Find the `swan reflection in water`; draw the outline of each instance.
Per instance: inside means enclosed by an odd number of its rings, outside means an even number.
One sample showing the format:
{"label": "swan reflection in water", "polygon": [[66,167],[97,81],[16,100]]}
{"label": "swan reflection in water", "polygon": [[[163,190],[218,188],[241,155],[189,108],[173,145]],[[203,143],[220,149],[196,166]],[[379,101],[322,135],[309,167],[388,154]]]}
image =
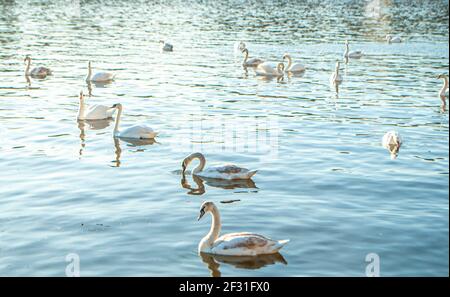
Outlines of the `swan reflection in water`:
{"label": "swan reflection in water", "polygon": [[203,253],[199,253],[202,260],[207,266],[210,272],[212,277],[220,277],[221,273],[219,269],[221,263],[228,264],[240,269],[259,269],[266,266],[275,264],[280,263],[287,265],[288,263],[280,253],[270,254],[266,255],[252,256],[233,256],[215,255]]}
{"label": "swan reflection in water", "polygon": [[209,186],[213,187],[226,189],[230,189],[230,190],[239,188],[250,189],[258,189],[255,183],[251,179],[241,180],[225,180],[202,178],[195,175],[191,175],[193,180],[197,186],[195,189],[189,183],[184,173],[182,173],[182,177],[181,182],[182,187],[189,190],[186,194],[195,195],[202,195],[206,192],[204,184],[205,182]]}
{"label": "swan reflection in water", "polygon": [[80,146],[79,155],[81,159],[81,157],[85,148],[85,140],[86,136],[85,129],[87,128],[91,130],[101,130],[109,126],[113,121],[112,119],[103,119],[101,120],[77,120],[78,124],[78,127],[80,131],[79,137],[80,139]]}
{"label": "swan reflection in water", "polygon": [[115,164],[115,165],[111,167],[120,167],[121,163],[120,159],[121,157],[122,150],[120,145],[120,141],[122,141],[126,142],[128,147],[139,147],[148,145],[152,145],[157,142],[153,139],[135,139],[121,138],[113,137],[114,144],[115,148],[115,160],[111,162]]}

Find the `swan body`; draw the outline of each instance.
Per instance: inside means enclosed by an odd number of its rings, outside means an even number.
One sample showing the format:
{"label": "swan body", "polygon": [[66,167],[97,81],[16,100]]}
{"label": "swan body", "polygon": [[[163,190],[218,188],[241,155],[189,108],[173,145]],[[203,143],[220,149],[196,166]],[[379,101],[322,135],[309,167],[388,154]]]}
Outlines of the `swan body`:
{"label": "swan body", "polygon": [[398,36],[396,36],[392,37],[389,33],[387,36],[386,34],[386,39],[388,43],[401,43],[402,41],[402,39]]}
{"label": "swan body", "polygon": [[195,159],[199,159],[200,163],[193,171],[192,174],[203,178],[212,179],[233,180],[246,179],[250,179],[255,173],[256,175],[257,170],[249,171],[251,170],[234,165],[229,165],[215,166],[209,167],[205,169],[206,160],[203,154],[199,153],[193,153],[184,159],[182,165],[182,170],[183,174],[190,163]]}
{"label": "swan body", "polygon": [[301,64],[297,63],[293,64],[291,56],[288,54],[284,54],[283,59],[283,60],[287,59],[288,60],[288,64],[285,71],[294,73],[298,72],[302,72],[306,70],[305,66]]}
{"label": "swan body", "polygon": [[134,139],[153,139],[157,136],[158,132],[155,132],[152,128],[148,126],[143,124],[131,126],[121,131],[119,131],[120,120],[122,111],[122,106],[119,102],[119,104],[115,104],[111,107],[118,109],[118,113],[116,117],[115,125],[113,135],[114,137]]}
{"label": "swan body", "polygon": [[43,66],[39,66],[34,68],[30,71],[31,63],[31,58],[30,56],[26,56],[24,60],[25,64],[26,62],[27,64],[25,72],[25,76],[30,76],[35,77],[44,78],[48,75],[52,75],[52,71],[48,68]]}
{"label": "swan body", "polygon": [[84,96],[82,92],[80,92],[80,102],[78,114],[77,119],[82,120],[100,120],[112,118],[113,115],[116,109],[112,107],[108,106],[100,105],[92,105],[88,107],[86,107]]}
{"label": "swan body", "polygon": [[382,141],[382,146],[390,151],[391,155],[391,159],[395,159],[403,142],[402,138],[401,137],[397,131],[389,131],[383,136]]}
{"label": "swan body", "polygon": [[343,81],[343,77],[342,76],[339,72],[340,63],[341,62],[337,61],[335,70],[331,76],[330,77],[330,83],[333,84],[339,83]]}
{"label": "swan body", "polygon": [[91,63],[89,60],[88,65],[88,74],[86,78],[86,81],[89,82],[110,82],[114,80],[115,76],[115,74],[108,72],[99,72],[95,74],[92,77],[92,70]]}
{"label": "swan body", "polygon": [[259,234],[247,232],[233,233],[226,234],[219,237],[221,225],[219,210],[213,202],[204,202],[201,207],[198,219],[199,221],[208,211],[212,216],[212,223],[210,231],[200,242],[198,246],[198,252],[210,254],[234,256],[253,256],[271,254],[275,254],[285,245],[290,241],[288,240],[273,240]]}
{"label": "swan body", "polygon": [[243,66],[251,67],[255,67],[264,62],[264,61],[258,58],[256,58],[248,59],[248,50],[249,49],[245,48],[245,43],[242,52],[243,53],[245,54],[243,62]]}
{"label": "swan body", "polygon": [[363,52],[361,51],[354,51],[350,52],[349,49],[349,43],[347,39],[345,42],[345,46],[346,48],[344,54],[344,58],[361,58],[363,56]]}
{"label": "swan body", "polygon": [[166,41],[161,40],[159,41],[160,45],[160,49],[161,51],[172,52],[173,50],[173,45],[170,44],[165,42]]}
{"label": "swan body", "polygon": [[283,63],[279,63],[275,66],[273,63],[269,62],[265,62],[260,64],[259,64],[255,70],[255,71],[257,75],[270,76],[274,76],[279,77],[284,75],[284,65]]}

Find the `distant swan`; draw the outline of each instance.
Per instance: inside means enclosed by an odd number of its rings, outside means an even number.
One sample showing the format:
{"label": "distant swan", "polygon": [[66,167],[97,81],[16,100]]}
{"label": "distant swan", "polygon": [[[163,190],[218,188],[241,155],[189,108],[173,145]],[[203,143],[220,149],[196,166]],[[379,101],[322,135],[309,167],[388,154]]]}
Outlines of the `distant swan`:
{"label": "distant swan", "polygon": [[198,246],[198,252],[201,253],[236,256],[252,256],[277,253],[281,248],[289,242],[289,240],[282,240],[276,241],[259,234],[246,232],[225,234],[219,237],[221,229],[221,224],[219,210],[213,202],[204,202],[201,207],[198,219],[199,221],[206,213],[210,212],[212,216],[212,222],[210,231],[200,242]]}
{"label": "distant swan", "polygon": [[99,105],[92,105],[88,107],[86,107],[84,96],[82,90],[80,93],[80,102],[78,114],[77,119],[82,120],[99,120],[111,118],[116,110],[115,108],[109,106]]}
{"label": "distant swan", "polygon": [[349,43],[347,39],[345,42],[345,46],[346,48],[344,54],[344,58],[361,58],[363,56],[363,52],[361,51],[354,51],[350,52],[349,49]]}
{"label": "distant swan", "polygon": [[260,64],[264,61],[258,58],[253,58],[248,60],[248,57],[249,53],[247,48],[244,48],[241,52],[245,54],[243,62],[243,66],[252,67],[258,66]]}
{"label": "distant swan", "polygon": [[383,136],[382,141],[382,146],[390,151],[391,155],[391,159],[395,159],[397,157],[398,153],[403,141],[401,137],[397,131],[389,131]]}
{"label": "distant swan", "polygon": [[402,39],[398,36],[396,36],[392,37],[389,33],[387,36],[386,34],[386,39],[388,43],[401,43],[402,41]]}
{"label": "distant swan", "polygon": [[235,165],[227,165],[210,167],[206,169],[204,169],[206,162],[204,155],[200,153],[193,153],[184,159],[182,163],[182,170],[183,174],[188,166],[194,159],[198,159],[201,163],[193,170],[192,174],[200,177],[214,179],[234,180],[243,179],[250,179],[255,173],[256,175],[257,170],[251,171],[245,168],[239,167]]}
{"label": "distant swan", "polygon": [[443,86],[439,92],[439,96],[442,102],[442,110],[445,111],[446,107],[446,100],[449,96],[449,92],[448,91],[449,85],[448,76],[445,74],[441,74],[436,78],[441,79],[443,79],[444,83]]}
{"label": "distant swan", "polygon": [[333,84],[339,83],[343,81],[343,77],[342,76],[339,72],[340,62],[338,61],[337,60],[335,70],[331,76],[330,79],[330,83]]}
{"label": "distant swan", "polygon": [[118,108],[118,113],[116,117],[114,130],[112,136],[121,138],[140,139],[152,139],[156,137],[158,133],[151,128],[145,125],[135,125],[127,128],[122,131],[119,131],[119,127],[122,111],[122,104],[118,103],[113,105],[112,108]]}
{"label": "distant swan", "polygon": [[234,47],[235,55],[238,51],[241,52],[246,48],[246,44],[242,41],[241,41],[234,43]]}
{"label": "distant swan", "polygon": [[288,60],[288,64],[286,70],[287,72],[291,72],[293,73],[298,72],[302,72],[306,70],[305,66],[301,64],[298,63],[292,64],[292,59],[290,55],[286,53],[286,54],[283,55],[283,60],[287,59]]}
{"label": "distant swan", "polygon": [[33,77],[44,78],[48,75],[50,75],[53,73],[52,72],[49,68],[41,66],[34,68],[33,68],[30,73],[31,59],[31,57],[30,56],[26,56],[24,60],[25,63],[27,63],[25,74],[26,77],[31,76]]}
{"label": "distant swan", "polygon": [[260,64],[259,64],[255,70],[256,74],[258,75],[279,77],[284,75],[284,71],[285,67],[283,63],[279,62],[275,68],[272,62],[265,62]]}
{"label": "distant swan", "polygon": [[165,42],[166,41],[161,40],[159,41],[160,45],[160,50],[163,51],[172,52],[173,50],[173,45]]}
{"label": "distant swan", "polygon": [[108,72],[99,72],[92,76],[92,72],[91,61],[89,61],[88,64],[88,74],[86,78],[86,81],[89,82],[99,82],[97,83],[106,82],[110,82],[114,80],[115,76],[115,74]]}

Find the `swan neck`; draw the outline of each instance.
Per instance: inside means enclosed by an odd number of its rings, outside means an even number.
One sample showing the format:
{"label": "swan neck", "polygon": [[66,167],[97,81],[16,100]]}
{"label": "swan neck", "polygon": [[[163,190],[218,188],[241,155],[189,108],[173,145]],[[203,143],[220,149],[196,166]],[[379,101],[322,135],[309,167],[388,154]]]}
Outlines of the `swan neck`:
{"label": "swan neck", "polygon": [[92,70],[91,66],[92,65],[88,64],[88,74],[86,78],[86,81],[90,81],[91,80]]}
{"label": "swan neck", "polygon": [[290,56],[286,56],[287,60],[288,58],[288,62],[287,69],[289,70],[291,68],[292,64],[292,58]]}
{"label": "swan neck", "polygon": [[202,171],[203,171],[204,167],[205,167],[206,161],[205,157],[201,154],[197,154],[193,157],[199,159],[199,165],[193,170],[193,174],[196,174]]}
{"label": "swan neck", "polygon": [[447,77],[443,77],[443,86],[441,91],[444,92],[445,92],[449,85],[448,79]]}
{"label": "swan neck", "polygon": [[29,76],[30,65],[31,63],[31,59],[27,59],[27,64],[25,72],[26,77],[27,76]]}
{"label": "swan neck", "polygon": [[114,136],[118,136],[119,132],[119,128],[121,115],[122,111],[122,106],[120,105],[116,108],[118,108],[118,111],[115,122],[115,126],[113,132]]}
{"label": "swan neck", "polygon": [[210,211],[212,216],[211,227],[209,232],[205,237],[209,247],[210,246],[211,247],[215,241],[219,236],[221,229],[221,223],[219,211],[216,206],[213,206],[212,210]]}
{"label": "swan neck", "polygon": [[248,50],[245,50],[245,54],[243,63],[244,65],[247,61],[248,57],[249,53],[248,55]]}
{"label": "swan neck", "polygon": [[79,109],[78,116],[79,119],[84,119],[85,117],[85,106],[86,108],[85,104],[84,99],[83,97],[80,97]]}

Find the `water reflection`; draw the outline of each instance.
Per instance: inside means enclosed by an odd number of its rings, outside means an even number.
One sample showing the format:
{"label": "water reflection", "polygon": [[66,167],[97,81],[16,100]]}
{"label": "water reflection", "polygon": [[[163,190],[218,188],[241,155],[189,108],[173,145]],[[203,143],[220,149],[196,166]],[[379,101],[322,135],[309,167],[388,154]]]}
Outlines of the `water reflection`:
{"label": "water reflection", "polygon": [[81,157],[85,148],[85,139],[86,135],[85,130],[87,128],[91,130],[101,130],[107,127],[111,124],[113,120],[111,119],[103,119],[101,120],[77,120],[78,124],[78,127],[80,131],[79,137],[80,139],[80,145],[79,156]]}
{"label": "water reflection", "polygon": [[[113,137],[114,144],[115,148],[115,160],[111,162],[115,164],[111,167],[120,167],[121,163],[121,155],[122,151],[120,142],[122,141],[126,142],[128,147],[137,147],[139,148],[143,146],[152,145],[157,142],[153,139],[139,139],[123,138]],[[143,151],[143,149],[138,149],[138,151]]]}
{"label": "water reflection", "polygon": [[182,187],[189,190],[186,194],[193,195],[202,195],[206,192],[204,184],[205,182],[208,186],[230,190],[239,188],[252,189],[258,189],[254,181],[250,179],[246,180],[225,180],[202,178],[192,174],[192,179],[197,186],[196,188],[192,187],[189,183],[187,179],[185,174],[183,172],[181,182]]}
{"label": "water reflection", "polygon": [[269,265],[280,263],[287,265],[288,263],[280,253],[271,254],[267,255],[251,256],[234,256],[214,255],[203,253],[199,253],[202,260],[207,266],[210,272],[212,277],[221,277],[220,267],[220,263],[228,264],[240,269],[259,269]]}

